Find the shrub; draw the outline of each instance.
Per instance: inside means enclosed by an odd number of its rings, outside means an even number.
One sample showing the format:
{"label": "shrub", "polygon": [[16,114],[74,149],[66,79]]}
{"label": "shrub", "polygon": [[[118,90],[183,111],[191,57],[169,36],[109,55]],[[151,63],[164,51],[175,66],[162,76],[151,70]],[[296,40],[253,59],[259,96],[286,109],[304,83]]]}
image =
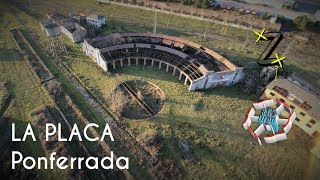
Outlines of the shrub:
{"label": "shrub", "polygon": [[308,25],[309,25],[310,21],[311,20],[307,17],[309,16],[303,15],[305,16],[299,16],[294,19],[294,21],[293,21],[297,28],[302,30],[306,30]]}
{"label": "shrub", "polygon": [[148,132],[144,132],[137,137],[137,139],[140,145],[154,158],[158,157],[163,146],[163,139],[157,132],[151,131],[146,131]]}
{"label": "shrub", "polygon": [[144,100],[144,96],[142,92],[139,90],[138,89],[137,95],[140,100]]}
{"label": "shrub", "polygon": [[202,0],[197,0],[195,1],[195,5],[197,8],[201,8],[201,6]]}
{"label": "shrub", "polygon": [[181,0],[180,2],[184,5],[191,5],[195,3],[193,0]]}
{"label": "shrub", "polygon": [[126,95],[124,95],[124,93],[119,89],[121,88],[117,88],[114,93],[113,92],[110,96],[110,106],[113,111],[120,115],[121,115],[124,109],[124,108],[128,102],[128,99]]}
{"label": "shrub", "polygon": [[202,0],[201,4],[201,8],[205,8],[204,9],[208,8],[210,3],[209,0]]}
{"label": "shrub", "polygon": [[195,2],[195,6],[198,8],[205,8],[203,9],[208,8],[209,4],[209,0],[196,0]]}

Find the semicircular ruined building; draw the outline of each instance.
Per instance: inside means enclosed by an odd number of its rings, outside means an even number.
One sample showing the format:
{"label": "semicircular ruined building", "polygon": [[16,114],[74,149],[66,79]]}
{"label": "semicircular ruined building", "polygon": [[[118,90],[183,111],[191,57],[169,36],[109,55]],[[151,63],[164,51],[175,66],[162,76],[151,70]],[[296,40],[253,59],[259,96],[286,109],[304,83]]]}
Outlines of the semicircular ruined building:
{"label": "semicircular ruined building", "polygon": [[164,69],[168,72],[179,77],[184,83],[189,85],[189,90],[192,91],[199,89],[206,89],[221,86],[227,86],[232,85],[240,81],[243,76],[243,67],[238,67],[220,55],[213,51],[198,44],[176,37],[159,34],[135,33],[117,33],[106,36],[103,36],[91,39],[85,39],[82,45],[83,51],[95,61],[100,66],[106,71],[120,67],[133,65],[150,66],[155,68]]}

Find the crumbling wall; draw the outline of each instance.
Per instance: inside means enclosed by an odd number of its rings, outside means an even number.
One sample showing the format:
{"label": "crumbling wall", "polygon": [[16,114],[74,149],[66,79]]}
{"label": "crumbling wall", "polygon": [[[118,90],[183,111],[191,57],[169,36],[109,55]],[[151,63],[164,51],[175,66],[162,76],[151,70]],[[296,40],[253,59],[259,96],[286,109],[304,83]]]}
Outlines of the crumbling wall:
{"label": "crumbling wall", "polygon": [[47,20],[40,21],[40,25],[41,29],[45,32],[46,36],[52,37],[53,36],[57,36],[61,34],[61,30],[58,24],[55,23],[51,20],[47,19]]}
{"label": "crumbling wall", "polygon": [[82,46],[83,52],[94,60],[104,71],[108,71],[107,64],[107,62],[102,55],[100,51],[89,44],[88,43],[85,39],[84,42],[83,41]]}
{"label": "crumbling wall", "polygon": [[45,28],[45,31],[46,35],[51,37],[52,36],[57,36],[61,34],[61,28],[60,30],[59,26],[55,26],[53,27]]}
{"label": "crumbling wall", "polygon": [[244,76],[243,72],[243,68],[238,68],[235,70],[231,71],[211,72],[207,72],[202,78],[195,80],[191,81],[190,88],[189,86],[189,91],[193,91],[199,89],[207,89],[216,87],[221,86],[229,86],[237,83],[242,80],[242,79]]}

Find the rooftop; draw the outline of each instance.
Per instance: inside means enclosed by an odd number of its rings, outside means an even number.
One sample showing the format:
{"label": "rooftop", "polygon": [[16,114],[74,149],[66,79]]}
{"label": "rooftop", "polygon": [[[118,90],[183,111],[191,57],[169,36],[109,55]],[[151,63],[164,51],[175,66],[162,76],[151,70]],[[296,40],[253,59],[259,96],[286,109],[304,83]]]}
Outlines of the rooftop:
{"label": "rooftop", "polygon": [[100,15],[95,14],[91,14],[87,16],[87,18],[97,20],[103,19],[105,17]]}
{"label": "rooftop", "polygon": [[71,33],[77,35],[82,35],[86,34],[86,30],[78,24],[70,17],[66,17],[61,14],[60,14],[56,12],[50,12],[52,13],[48,13],[48,17],[52,19],[53,21],[61,26],[62,26],[66,29]]}
{"label": "rooftop", "polygon": [[272,89],[275,85],[276,86],[286,89],[290,94],[292,94],[306,102],[312,107],[310,110],[311,111],[306,111],[309,115],[319,121],[320,121],[320,97],[314,93],[305,89],[304,89],[300,86],[292,81],[291,81],[287,79],[278,79],[277,81],[273,81],[269,84],[268,84],[266,88],[268,89]]}

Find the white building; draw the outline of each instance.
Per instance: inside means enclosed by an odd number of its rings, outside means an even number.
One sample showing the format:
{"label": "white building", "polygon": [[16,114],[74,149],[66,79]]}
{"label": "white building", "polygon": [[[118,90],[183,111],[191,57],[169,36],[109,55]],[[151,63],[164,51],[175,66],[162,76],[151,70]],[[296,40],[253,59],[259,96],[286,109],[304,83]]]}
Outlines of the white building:
{"label": "white building", "polygon": [[104,16],[102,16],[94,14],[90,14],[90,15],[86,17],[87,23],[88,25],[100,28],[101,26],[105,25],[105,22],[106,20]]}
{"label": "white building", "polygon": [[47,14],[48,18],[52,20],[52,22],[58,25],[60,30],[56,32],[60,34],[60,31],[65,35],[73,42],[80,42],[84,40],[87,34],[87,30],[74,21],[72,18],[63,16],[64,15],[55,12],[49,13]]}

